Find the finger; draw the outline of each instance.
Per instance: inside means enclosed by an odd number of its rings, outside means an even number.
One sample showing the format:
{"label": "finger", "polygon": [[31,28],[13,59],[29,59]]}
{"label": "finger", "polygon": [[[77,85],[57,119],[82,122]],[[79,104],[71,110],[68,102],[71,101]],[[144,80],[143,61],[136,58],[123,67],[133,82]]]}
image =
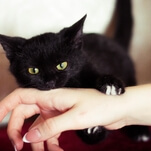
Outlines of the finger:
{"label": "finger", "polygon": [[[47,148],[49,151],[53,151],[51,150],[56,151],[62,151],[64,150],[59,147],[58,139],[59,135],[55,137],[47,140],[46,142],[47,144]],[[44,151],[45,149],[44,142],[41,142],[37,143],[33,143],[31,144],[32,150],[33,151],[38,151],[38,150],[42,151],[43,150]]]}
{"label": "finger", "polygon": [[12,130],[11,133],[11,135],[15,136],[13,138],[13,140],[10,136],[10,141],[12,142],[12,146],[13,145],[15,150],[21,150],[23,147],[23,143],[21,133],[20,131]]}
{"label": "finger", "polygon": [[60,134],[55,136],[54,137],[49,139],[45,142],[47,142],[47,147],[49,151],[53,151],[51,150],[56,151],[63,151],[63,150],[60,146],[59,148],[59,144],[58,137],[59,139]]}
{"label": "finger", "polygon": [[28,108],[27,105],[24,105],[22,104],[20,105],[13,111],[9,121],[8,126],[7,132],[10,139],[13,143],[15,145],[16,149],[20,150],[23,147],[23,143],[21,133],[22,127],[24,123],[24,120],[40,112],[38,107],[35,105],[28,105]]}
{"label": "finger", "polygon": [[[74,90],[66,89],[57,89],[46,91],[42,91],[35,89],[25,89],[19,88],[14,91],[6,97],[0,102],[0,122],[5,117],[7,113],[11,111],[19,104],[37,104],[44,110],[56,109],[60,110],[65,111],[67,107],[69,107],[73,105],[72,101],[74,100],[72,94],[71,94],[67,92],[72,91]],[[63,98],[62,95],[62,94],[65,94]]]}
{"label": "finger", "polygon": [[[78,112],[78,115],[76,109],[72,109],[58,116],[53,117],[48,119],[32,128],[31,130],[24,135],[24,137],[27,141],[28,142],[38,142],[43,141],[55,136],[55,135],[59,134],[64,131],[69,130],[78,129],[82,129],[84,125],[85,124],[80,124],[79,121],[83,122],[77,118],[80,116]],[[72,118],[71,116],[72,114]]]}
{"label": "finger", "polygon": [[43,123],[46,119],[51,118],[60,114],[60,112],[56,111],[48,111],[50,112],[41,111],[40,115],[39,115],[32,125],[30,126],[29,130],[31,130],[36,126],[41,123]]}
{"label": "finger", "polygon": [[[17,89],[11,93],[0,102],[0,121],[2,121],[2,120],[6,115],[7,113],[11,111],[19,104],[23,103],[23,104],[25,103],[32,104],[36,103],[36,100],[35,95],[36,97],[38,93],[36,89],[23,89],[19,88],[21,89]],[[29,92],[33,91],[32,92],[32,93]]]}
{"label": "finger", "polygon": [[44,142],[41,142],[37,143],[32,143],[31,145],[32,151],[44,151],[45,150],[44,147]]}
{"label": "finger", "polygon": [[44,122],[43,118],[39,115],[36,119],[32,124],[29,129],[30,130],[37,125],[42,122]]}
{"label": "finger", "polygon": [[57,145],[55,144],[51,144],[48,146],[48,150],[51,151],[63,151],[63,149]]}
{"label": "finger", "polygon": [[[50,150],[57,151],[62,151],[62,150],[59,146],[59,144],[58,139],[60,135],[61,134],[57,135],[54,137],[47,140],[46,139],[48,151],[49,150],[52,151]],[[32,143],[32,147],[33,151],[38,151],[36,150],[41,148],[41,150],[44,149],[44,143],[42,142],[38,142],[40,143]],[[40,123],[44,122],[44,120],[41,116],[40,114],[39,116],[32,125],[29,129],[30,130],[32,130],[33,126],[34,127]]]}

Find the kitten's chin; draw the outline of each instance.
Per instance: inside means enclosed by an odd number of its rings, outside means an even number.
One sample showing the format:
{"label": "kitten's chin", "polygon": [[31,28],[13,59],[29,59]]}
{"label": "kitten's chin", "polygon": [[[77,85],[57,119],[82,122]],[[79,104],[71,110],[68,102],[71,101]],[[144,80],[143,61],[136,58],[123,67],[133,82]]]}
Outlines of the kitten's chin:
{"label": "kitten's chin", "polygon": [[43,91],[45,91],[50,90],[55,88],[36,88]]}
{"label": "kitten's chin", "polygon": [[40,90],[45,91],[57,88],[58,87],[48,87],[36,86],[22,86],[20,87],[27,88],[34,88]]}
{"label": "kitten's chin", "polygon": [[54,89],[58,87],[35,87],[36,89],[43,90],[44,91]]}
{"label": "kitten's chin", "polygon": [[53,89],[62,88],[60,87],[47,88],[46,87],[44,88],[35,88],[43,91],[47,91]]}

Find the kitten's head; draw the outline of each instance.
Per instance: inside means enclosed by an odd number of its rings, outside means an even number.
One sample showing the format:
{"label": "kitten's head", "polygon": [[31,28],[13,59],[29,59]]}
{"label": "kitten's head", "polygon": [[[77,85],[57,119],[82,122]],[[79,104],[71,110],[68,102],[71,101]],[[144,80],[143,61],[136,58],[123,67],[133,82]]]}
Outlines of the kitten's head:
{"label": "kitten's head", "polygon": [[10,62],[10,70],[15,77],[18,83],[22,87],[26,87],[37,88],[43,90],[62,87],[67,83],[70,78],[74,76],[79,72],[82,65],[83,55],[81,50],[82,48],[82,41],[83,31],[82,33],[83,26],[86,16],[85,16],[73,25],[67,28],[65,28],[58,33],[47,33],[27,39],[19,37],[11,37],[0,35],[0,43],[6,52],[6,55]]}

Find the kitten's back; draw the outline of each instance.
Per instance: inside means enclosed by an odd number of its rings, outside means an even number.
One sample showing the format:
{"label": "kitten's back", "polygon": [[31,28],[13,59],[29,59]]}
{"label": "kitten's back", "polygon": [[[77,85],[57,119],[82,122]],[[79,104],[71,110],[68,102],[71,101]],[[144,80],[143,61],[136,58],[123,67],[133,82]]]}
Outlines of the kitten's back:
{"label": "kitten's back", "polygon": [[122,79],[128,86],[137,84],[136,83],[135,78],[135,73],[133,63],[128,53],[118,44],[114,41],[102,35],[96,34],[85,34],[84,37],[84,45],[83,50],[85,53],[87,57],[88,62],[90,62],[97,71],[98,73],[103,74],[108,74],[115,75]]}

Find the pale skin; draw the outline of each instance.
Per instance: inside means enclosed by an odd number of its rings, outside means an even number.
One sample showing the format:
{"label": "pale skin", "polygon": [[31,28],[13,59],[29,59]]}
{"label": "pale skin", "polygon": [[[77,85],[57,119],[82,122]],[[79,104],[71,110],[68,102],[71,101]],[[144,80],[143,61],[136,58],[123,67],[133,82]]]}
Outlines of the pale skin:
{"label": "pale skin", "polygon": [[[33,151],[38,151],[44,150],[43,143],[46,139],[48,145],[48,149],[52,151],[61,151],[63,150],[59,147],[58,138],[61,132],[68,130],[73,130],[82,129],[95,126],[100,125],[112,130],[120,128],[127,125],[151,125],[151,84],[142,85],[131,87],[127,87],[125,93],[121,95],[115,96],[108,96],[94,89],[56,89],[48,91],[41,91],[34,89],[18,89],[13,92],[5,98],[0,102],[0,122],[8,112],[13,110],[8,126],[8,134],[10,139],[13,143],[15,150],[21,150],[23,147],[23,142],[27,142],[32,144]],[[35,114],[40,114],[37,120],[33,124],[29,130],[26,134],[23,139],[20,133],[25,120]]]}

